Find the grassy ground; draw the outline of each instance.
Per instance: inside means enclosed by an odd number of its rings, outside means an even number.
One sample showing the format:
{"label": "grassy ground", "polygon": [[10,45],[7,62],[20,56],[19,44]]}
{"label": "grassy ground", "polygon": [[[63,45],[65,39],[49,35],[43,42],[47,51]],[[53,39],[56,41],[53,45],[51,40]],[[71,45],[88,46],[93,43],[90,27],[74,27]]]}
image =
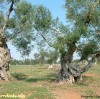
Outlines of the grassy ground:
{"label": "grassy ground", "polygon": [[[50,70],[48,70],[47,66],[10,66],[10,71],[13,77],[13,81],[5,82],[0,82],[0,99],[84,99],[81,96],[81,95],[86,96],[100,96],[100,64],[97,65],[93,67],[87,72],[83,75],[83,81],[79,83],[71,85],[58,83],[55,82],[56,78],[56,75],[58,71],[58,67]],[[90,97],[87,99],[100,99],[99,97]]]}

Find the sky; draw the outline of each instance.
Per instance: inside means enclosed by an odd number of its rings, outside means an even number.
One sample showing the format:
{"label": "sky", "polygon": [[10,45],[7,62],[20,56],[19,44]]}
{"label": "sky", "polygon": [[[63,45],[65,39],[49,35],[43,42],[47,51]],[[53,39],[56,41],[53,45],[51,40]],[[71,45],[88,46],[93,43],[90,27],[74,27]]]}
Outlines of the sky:
{"label": "sky", "polygon": [[[66,24],[66,15],[65,17],[66,11],[64,7],[65,1],[66,0],[28,0],[28,2],[32,3],[34,5],[42,5],[46,7],[50,10],[53,17],[54,18],[58,17],[59,18],[62,23],[63,21],[63,24]],[[13,57],[13,58],[18,60],[23,59],[20,54],[13,45],[10,44],[12,43],[8,43],[8,47],[9,47],[11,53],[11,57]],[[37,50],[35,47],[32,52],[30,54],[28,58],[33,58],[33,54],[38,51]],[[77,56],[76,53],[75,56]]]}

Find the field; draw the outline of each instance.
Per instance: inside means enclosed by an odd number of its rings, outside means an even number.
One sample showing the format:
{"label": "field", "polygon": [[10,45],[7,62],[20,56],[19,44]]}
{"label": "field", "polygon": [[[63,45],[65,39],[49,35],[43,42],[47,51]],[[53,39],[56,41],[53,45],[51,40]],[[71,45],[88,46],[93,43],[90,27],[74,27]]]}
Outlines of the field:
{"label": "field", "polygon": [[46,66],[10,66],[10,70],[12,77],[13,75],[13,79],[12,81],[4,82],[0,82],[0,99],[87,99],[86,97],[88,97],[88,99],[96,99],[100,99],[100,64],[97,65],[93,67],[87,72],[83,75],[83,81],[76,84],[57,83],[56,82],[56,76],[58,72],[59,68],[59,67],[56,66],[55,68],[48,70],[48,67]]}

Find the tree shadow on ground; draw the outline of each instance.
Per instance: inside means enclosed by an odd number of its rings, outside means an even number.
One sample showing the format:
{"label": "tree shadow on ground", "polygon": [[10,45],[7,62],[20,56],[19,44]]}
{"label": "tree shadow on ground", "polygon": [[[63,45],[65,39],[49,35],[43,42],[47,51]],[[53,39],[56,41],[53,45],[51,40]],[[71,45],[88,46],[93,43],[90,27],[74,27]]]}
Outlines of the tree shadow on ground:
{"label": "tree shadow on ground", "polygon": [[54,82],[56,79],[56,75],[54,74],[49,74],[45,76],[41,77],[36,77],[38,78],[35,77],[31,78],[27,77],[29,76],[22,73],[12,73],[12,75],[11,73],[12,77],[18,80],[22,80],[26,82],[31,82],[29,83],[33,82],[44,81]]}
{"label": "tree shadow on ground", "polygon": [[56,78],[55,74],[50,74],[44,77],[38,78],[31,78],[24,80],[27,82],[31,82],[29,83],[33,82],[44,81],[54,82],[56,79]]}
{"label": "tree shadow on ground", "polygon": [[13,73],[11,74],[15,79],[20,80],[25,80],[29,77],[28,76],[22,73]]}

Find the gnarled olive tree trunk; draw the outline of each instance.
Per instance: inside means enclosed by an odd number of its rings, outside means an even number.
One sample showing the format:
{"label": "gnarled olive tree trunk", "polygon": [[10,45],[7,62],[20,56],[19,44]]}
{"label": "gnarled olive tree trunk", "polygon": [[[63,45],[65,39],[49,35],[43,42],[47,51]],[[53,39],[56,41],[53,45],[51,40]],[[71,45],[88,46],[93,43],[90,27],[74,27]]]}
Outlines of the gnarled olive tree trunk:
{"label": "gnarled olive tree trunk", "polygon": [[61,68],[57,76],[57,81],[62,81],[68,83],[72,83],[77,82],[81,80],[82,80],[82,74],[87,71],[91,66],[92,68],[93,63],[95,62],[95,58],[91,58],[93,59],[89,61],[87,65],[82,68],[79,68],[81,67],[77,64],[73,64],[71,63],[72,61],[73,55],[76,49],[76,47],[75,43],[73,44],[70,45],[72,46],[69,46],[68,52],[64,53],[62,53],[61,58]]}
{"label": "gnarled olive tree trunk", "polygon": [[11,75],[10,77],[9,69],[10,57],[10,51],[7,46],[5,37],[4,40],[3,38],[0,42],[0,80],[6,80],[6,81],[10,79]]}
{"label": "gnarled olive tree trunk", "polygon": [[66,44],[69,45],[68,52],[63,53],[63,51],[60,58],[61,66],[61,68],[57,76],[57,81],[62,81],[70,83],[73,83],[74,82],[74,78],[70,72],[70,68],[73,56],[74,53],[76,49],[76,47],[75,43],[71,43],[73,44]]}
{"label": "gnarled olive tree trunk", "polygon": [[11,4],[9,8],[5,18],[4,19],[4,23],[3,27],[0,27],[0,80],[6,80],[6,81],[10,79],[11,75],[10,77],[9,69],[10,57],[10,50],[8,49],[7,42],[7,38],[5,32],[7,28],[9,17],[13,9],[13,4],[14,4],[13,0],[11,2]]}

